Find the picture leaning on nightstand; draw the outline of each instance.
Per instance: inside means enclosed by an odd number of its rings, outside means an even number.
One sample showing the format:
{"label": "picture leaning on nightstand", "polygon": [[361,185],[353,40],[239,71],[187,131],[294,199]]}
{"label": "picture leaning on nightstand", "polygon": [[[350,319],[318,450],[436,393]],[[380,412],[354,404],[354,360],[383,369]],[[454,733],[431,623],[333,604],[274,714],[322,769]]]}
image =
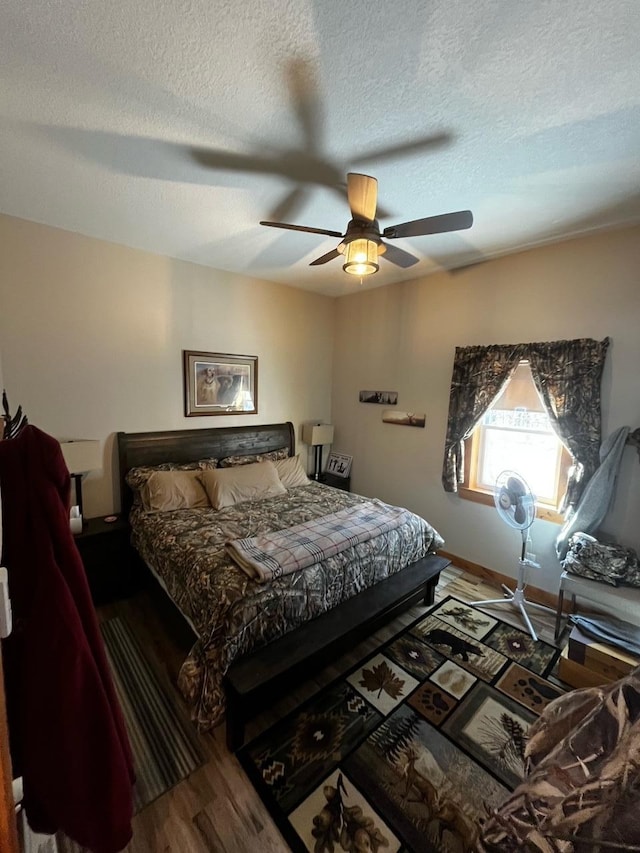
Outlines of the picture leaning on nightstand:
{"label": "picture leaning on nightstand", "polygon": [[327,462],[326,473],[339,478],[349,478],[350,474],[353,456],[332,451],[331,451],[328,457]]}

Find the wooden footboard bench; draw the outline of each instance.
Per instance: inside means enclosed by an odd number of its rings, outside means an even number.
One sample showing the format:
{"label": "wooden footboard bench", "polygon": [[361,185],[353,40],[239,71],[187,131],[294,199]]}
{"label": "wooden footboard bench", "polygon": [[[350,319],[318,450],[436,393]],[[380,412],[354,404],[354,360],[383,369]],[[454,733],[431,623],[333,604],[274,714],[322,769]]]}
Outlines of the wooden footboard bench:
{"label": "wooden footboard bench", "polygon": [[224,680],[227,700],[226,720],[228,748],[233,752],[243,744],[245,723],[303,681],[413,605],[422,601],[426,604],[432,604],[440,573],[451,561],[436,555],[428,555],[410,566],[367,589],[291,632],[231,664]]}

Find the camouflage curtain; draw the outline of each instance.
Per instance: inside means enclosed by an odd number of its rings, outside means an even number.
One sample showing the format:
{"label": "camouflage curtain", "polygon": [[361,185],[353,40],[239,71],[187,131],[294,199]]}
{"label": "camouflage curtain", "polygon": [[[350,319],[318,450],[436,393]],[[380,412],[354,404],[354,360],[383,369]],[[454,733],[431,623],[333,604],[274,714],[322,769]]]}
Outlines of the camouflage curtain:
{"label": "camouflage curtain", "polygon": [[600,394],[602,373],[609,340],[581,339],[529,344],[527,354],[534,382],[553,426],[559,438],[571,454],[574,461],[560,510],[567,515],[571,514],[589,480],[600,464],[599,454],[601,441],[601,401]]}
{"label": "camouflage curtain", "polygon": [[523,345],[510,346],[493,345],[456,348],[453,368],[442,480],[445,491],[457,492],[458,486],[464,479],[464,443],[504,386],[520,362],[525,357]]}
{"label": "camouflage curtain", "polygon": [[497,345],[456,348],[453,368],[442,480],[445,491],[456,492],[464,477],[464,443],[498,395],[521,360],[529,360],[534,381],[555,431],[574,459],[561,511],[569,513],[577,502],[586,484],[598,466],[601,435],[600,390],[602,372],[609,339],[600,342],[590,339],[583,339],[511,345]]}

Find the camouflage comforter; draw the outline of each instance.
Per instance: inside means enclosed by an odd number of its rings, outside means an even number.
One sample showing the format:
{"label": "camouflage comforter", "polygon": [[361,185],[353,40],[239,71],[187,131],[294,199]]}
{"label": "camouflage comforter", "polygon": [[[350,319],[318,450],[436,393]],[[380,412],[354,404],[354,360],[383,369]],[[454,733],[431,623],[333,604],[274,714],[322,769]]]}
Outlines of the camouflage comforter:
{"label": "camouflage comforter", "polygon": [[408,522],[391,531],[346,549],[322,562],[267,583],[259,583],[245,574],[225,553],[224,542],[293,526],[365,501],[362,497],[315,483],[291,489],[286,495],[254,502],[246,502],[218,511],[206,508],[150,513],[134,508],[131,515],[133,545],[162,580],[174,602],[195,627],[199,638],[181,668],[178,683],[199,727],[204,730],[220,722],[224,712],[222,678],[233,659],[271,641],[442,546],[443,540],[427,522],[410,512]]}

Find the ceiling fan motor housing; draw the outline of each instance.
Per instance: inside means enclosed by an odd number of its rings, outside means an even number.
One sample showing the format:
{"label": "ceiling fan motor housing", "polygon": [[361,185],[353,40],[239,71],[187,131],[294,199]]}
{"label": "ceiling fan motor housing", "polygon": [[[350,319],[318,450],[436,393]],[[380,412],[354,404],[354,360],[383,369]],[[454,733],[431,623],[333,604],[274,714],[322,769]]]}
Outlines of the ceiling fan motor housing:
{"label": "ceiling fan motor housing", "polygon": [[378,220],[367,221],[351,219],[348,224],[346,232],[342,242],[345,244],[357,239],[367,239],[379,244],[381,239]]}

